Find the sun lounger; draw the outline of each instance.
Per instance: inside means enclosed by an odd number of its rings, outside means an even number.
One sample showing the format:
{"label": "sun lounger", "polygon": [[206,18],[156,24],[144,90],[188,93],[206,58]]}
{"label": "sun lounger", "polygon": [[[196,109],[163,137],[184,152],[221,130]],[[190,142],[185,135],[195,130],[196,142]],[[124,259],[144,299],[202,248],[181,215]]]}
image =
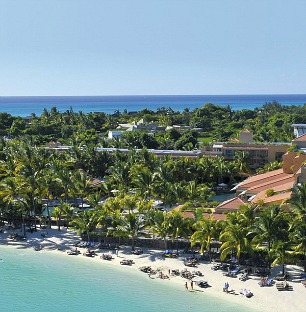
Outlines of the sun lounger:
{"label": "sun lounger", "polygon": [[106,260],[110,260],[114,259],[111,254],[104,254],[103,252],[102,256],[100,256],[101,259]]}
{"label": "sun lounger", "polygon": [[220,265],[219,264],[215,264],[210,268],[215,271],[220,269]]}
{"label": "sun lounger", "polygon": [[210,287],[209,286],[209,285],[207,281],[197,281],[196,283],[199,287],[204,288]]}
{"label": "sun lounger", "polygon": [[248,278],[248,273],[246,272],[242,274],[239,278],[239,280],[244,281],[246,281]]}
{"label": "sun lounger", "polygon": [[176,251],[170,250],[166,250],[163,254],[164,257],[174,258],[178,257],[179,253]]}
{"label": "sun lounger", "polygon": [[200,271],[193,271],[192,273],[195,275],[199,276],[203,276],[203,273]]}
{"label": "sun lounger", "polygon": [[145,273],[151,273],[152,269],[151,266],[142,266],[144,267],[140,267],[139,270]]}
{"label": "sun lounger", "polygon": [[241,289],[240,292],[240,294],[244,295],[245,297],[250,298],[254,295],[253,294],[250,290],[246,289]]}
{"label": "sun lounger", "polygon": [[119,264],[124,265],[128,265],[130,266],[135,263],[134,262],[133,260],[125,259],[119,262],[121,263]]}
{"label": "sun lounger", "polygon": [[133,251],[131,251],[132,254],[139,255],[143,254],[143,250],[140,248],[138,248]]}
{"label": "sun lounger", "polygon": [[293,287],[292,286],[287,283],[289,282],[284,281],[282,282],[278,282],[276,283],[276,287],[278,291],[292,291],[293,289]]}
{"label": "sun lounger", "polygon": [[273,279],[261,279],[262,280],[258,283],[261,287],[268,286],[272,286],[274,283]]}
{"label": "sun lounger", "polygon": [[306,274],[304,273],[303,272],[300,276],[300,278],[306,279]]}

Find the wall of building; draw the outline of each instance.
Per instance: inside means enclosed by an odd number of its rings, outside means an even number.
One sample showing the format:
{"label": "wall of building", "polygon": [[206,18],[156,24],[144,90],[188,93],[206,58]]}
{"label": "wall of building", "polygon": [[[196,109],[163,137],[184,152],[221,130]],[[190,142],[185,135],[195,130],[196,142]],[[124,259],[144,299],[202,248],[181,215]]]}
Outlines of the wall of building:
{"label": "wall of building", "polygon": [[286,153],[289,147],[289,145],[268,145],[268,162],[274,162],[275,160],[280,161],[282,160],[282,156]]}
{"label": "wall of building", "polygon": [[296,152],[287,152],[283,157],[283,171],[286,173],[295,173],[301,166],[306,160],[306,154],[300,154]]}

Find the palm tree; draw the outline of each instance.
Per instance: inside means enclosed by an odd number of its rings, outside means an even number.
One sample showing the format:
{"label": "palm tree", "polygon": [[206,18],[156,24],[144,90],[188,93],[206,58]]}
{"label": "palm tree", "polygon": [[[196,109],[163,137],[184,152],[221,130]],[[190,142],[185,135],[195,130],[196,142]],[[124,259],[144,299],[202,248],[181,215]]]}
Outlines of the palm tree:
{"label": "palm tree", "polygon": [[29,215],[30,212],[27,203],[28,199],[26,190],[27,186],[22,178],[17,176],[18,177],[8,177],[4,179],[0,185],[0,196],[3,202],[8,206],[13,209],[13,213],[21,215],[23,227],[24,235],[25,237],[25,216]]}
{"label": "palm tree", "polygon": [[64,201],[67,202],[70,194],[73,187],[72,180],[72,175],[71,171],[60,162],[58,162],[54,164],[56,176],[58,183],[61,185],[62,191],[61,197],[63,197]]}
{"label": "palm tree", "polygon": [[128,190],[130,178],[130,167],[128,163],[118,160],[117,160],[113,166],[108,169],[110,170],[108,170],[111,175],[112,180],[114,181],[118,188],[124,192]]}
{"label": "palm tree", "polygon": [[161,197],[164,201],[167,201],[169,188],[170,188],[170,184],[171,186],[173,181],[172,170],[171,166],[173,163],[173,161],[167,158],[162,158],[161,161],[160,166],[159,166],[154,174],[155,186],[155,193]]}
{"label": "palm tree", "polygon": [[122,207],[126,208],[128,211],[128,213],[130,213],[134,211],[137,207],[137,196],[135,195],[125,195],[122,200]]}
{"label": "palm tree", "polygon": [[249,250],[249,242],[246,236],[248,232],[248,229],[241,226],[242,225],[236,224],[229,224],[221,234],[220,236],[220,240],[222,244],[220,248],[221,252],[220,259],[223,261],[229,253],[235,253],[237,258],[237,262],[239,265],[239,262],[240,256],[243,251],[245,251]]}
{"label": "palm tree", "polygon": [[[249,236],[253,237],[252,242],[257,244],[257,246],[267,246],[266,248],[268,252],[268,257],[269,257],[270,252],[273,247],[276,243],[282,239],[283,235],[288,229],[286,222],[284,218],[284,214],[280,205],[272,205],[268,207],[256,217],[256,221],[248,234]],[[268,262],[270,267],[270,259],[268,258]]]}
{"label": "palm tree", "polygon": [[237,212],[237,216],[238,222],[242,225],[246,227],[252,227],[255,221],[257,214],[258,216],[259,209],[257,205],[249,204],[244,204],[246,205],[242,205],[239,207],[239,211]]}
{"label": "palm tree", "polygon": [[139,195],[143,198],[145,199],[150,198],[151,195],[151,191],[154,180],[153,174],[151,172],[148,168],[142,166],[142,165],[134,166],[132,170],[131,168],[132,173],[133,181],[135,185],[139,191]]}
{"label": "palm tree", "polygon": [[130,212],[122,218],[120,223],[117,228],[117,235],[120,236],[127,237],[131,238],[132,242],[132,249],[134,252],[135,248],[135,239],[139,234],[143,234],[143,231],[146,225],[146,223],[143,217],[137,213]]}
{"label": "palm tree", "polygon": [[292,191],[292,195],[290,200],[288,200],[288,202],[297,214],[299,216],[305,221],[306,221],[306,183],[304,183],[300,185],[295,185]]}
{"label": "palm tree", "polygon": [[288,242],[281,241],[276,244],[271,252],[271,257],[275,258],[271,265],[273,266],[277,264],[282,264],[282,274],[284,277],[285,273],[285,262],[290,259],[292,259],[292,253],[288,252],[290,251],[288,250],[291,244]]}
{"label": "palm tree", "polygon": [[196,181],[191,181],[187,186],[185,190],[186,194],[186,198],[189,203],[194,207],[197,207],[201,205],[200,202],[202,201],[206,202],[207,201],[209,197],[211,197],[213,193],[210,189],[210,188],[205,185],[197,185]]}
{"label": "palm tree", "polygon": [[249,166],[248,163],[249,157],[249,153],[245,151],[236,151],[235,154],[235,163],[238,170],[238,173],[241,175],[249,175],[251,171]]}
{"label": "palm tree", "polygon": [[216,170],[217,180],[219,184],[222,183],[225,176],[228,175],[229,171],[228,170],[227,163],[224,158],[223,156],[221,157],[217,157],[214,162],[214,163]]}
{"label": "palm tree", "polygon": [[290,221],[290,226],[289,230],[290,234],[289,233],[290,241],[294,244],[293,249],[296,254],[302,253],[303,256],[304,272],[306,272],[306,224],[302,219],[298,218],[295,217],[297,216],[293,216]]}
{"label": "palm tree", "polygon": [[197,243],[200,243],[200,253],[204,253],[204,250],[208,250],[209,258],[211,262],[211,250],[210,245],[213,238],[215,237],[216,233],[216,221],[214,220],[212,215],[207,218],[204,217],[199,220],[195,223],[193,225],[195,231],[191,236],[191,246],[193,246]]}
{"label": "palm tree", "polygon": [[168,214],[164,211],[157,210],[151,215],[150,222],[150,230],[152,231],[153,237],[157,236],[163,239],[164,243],[165,249],[167,249],[167,238],[170,233],[171,225],[169,221]]}
{"label": "palm tree", "polygon": [[75,173],[71,176],[72,182],[72,192],[75,196],[79,196],[81,199],[81,204],[82,210],[84,207],[84,199],[90,194],[91,190],[91,181],[87,174],[83,171],[78,170],[74,172]]}
{"label": "palm tree", "polygon": [[95,230],[98,223],[98,217],[94,210],[85,210],[77,215],[72,221],[73,226],[77,231],[79,235],[85,233],[87,238],[87,241],[90,241],[90,233]]}
{"label": "palm tree", "polygon": [[46,199],[46,204],[45,209],[47,212],[49,224],[49,228],[51,228],[51,222],[50,205],[50,201],[55,198],[58,193],[59,187],[60,189],[59,184],[57,180],[54,175],[54,173],[51,168],[49,170],[45,170],[43,174],[43,178],[40,180],[39,189],[39,193],[42,197],[42,198]]}
{"label": "palm tree", "polygon": [[169,225],[169,231],[171,235],[173,244],[176,239],[177,249],[178,251],[178,236],[182,236],[186,238],[190,232],[189,221],[182,216],[181,211],[173,210],[168,212],[167,217]]}
{"label": "palm tree", "polygon": [[[71,218],[71,207],[68,203],[64,202],[61,198],[59,206],[55,207],[52,212],[51,215],[56,219],[58,227],[58,231],[62,230],[61,229],[60,227],[61,227],[62,216],[65,214],[67,216]],[[68,223],[68,220],[67,221]]]}

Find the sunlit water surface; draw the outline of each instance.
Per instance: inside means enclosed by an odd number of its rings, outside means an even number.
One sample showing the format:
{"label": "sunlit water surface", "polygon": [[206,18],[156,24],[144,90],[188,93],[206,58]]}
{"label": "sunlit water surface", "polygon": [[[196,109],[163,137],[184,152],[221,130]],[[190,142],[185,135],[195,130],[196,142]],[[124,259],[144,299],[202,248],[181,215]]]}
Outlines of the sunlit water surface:
{"label": "sunlit water surface", "polygon": [[[43,312],[53,311],[62,312],[89,311],[159,312],[163,311],[176,312],[196,311],[207,312],[239,312],[246,311],[245,307],[219,300],[202,292],[187,292],[183,286],[167,281],[149,279],[147,275],[126,267],[114,267],[103,262],[97,262],[90,259],[58,254],[53,252],[38,252],[28,249],[17,249],[0,246],[0,271],[1,281],[0,285],[1,303],[3,311]],[[249,312],[253,311],[248,308]]]}

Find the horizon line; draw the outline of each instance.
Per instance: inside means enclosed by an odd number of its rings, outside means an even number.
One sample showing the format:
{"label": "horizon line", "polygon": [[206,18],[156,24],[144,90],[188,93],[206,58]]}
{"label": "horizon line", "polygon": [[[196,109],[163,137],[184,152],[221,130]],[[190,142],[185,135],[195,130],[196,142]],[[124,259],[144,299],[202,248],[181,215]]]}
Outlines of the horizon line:
{"label": "horizon line", "polygon": [[284,95],[306,95],[306,93],[248,93],[244,94],[242,93],[240,94],[142,94],[110,95],[0,95],[0,98],[17,97],[147,97],[168,97],[175,96],[179,97],[190,96],[250,96],[254,95],[258,96],[262,95],[263,96]]}

